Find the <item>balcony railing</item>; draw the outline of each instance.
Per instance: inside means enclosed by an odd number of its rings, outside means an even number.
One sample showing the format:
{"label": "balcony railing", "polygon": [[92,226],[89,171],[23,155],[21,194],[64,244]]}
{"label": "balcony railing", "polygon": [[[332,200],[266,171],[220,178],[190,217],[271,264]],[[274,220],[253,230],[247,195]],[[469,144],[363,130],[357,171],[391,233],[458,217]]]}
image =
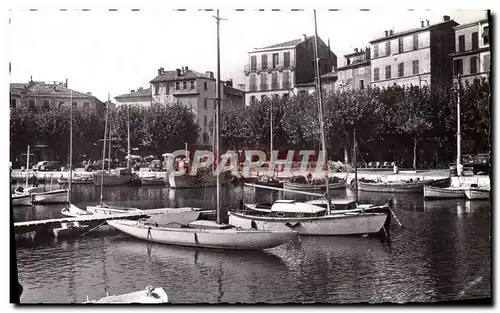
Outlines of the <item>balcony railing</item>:
{"label": "balcony railing", "polygon": [[257,91],[257,85],[249,85],[249,91],[252,92]]}
{"label": "balcony railing", "polygon": [[284,63],[280,63],[276,65],[274,65],[270,64],[262,66],[262,64],[258,64],[252,67],[250,64],[244,65],[244,69],[245,73],[253,72],[268,71],[278,70],[289,69],[294,69],[294,66],[290,64],[290,63],[286,65]]}
{"label": "balcony railing", "polygon": [[268,90],[268,84],[260,84],[260,91],[263,91]]}

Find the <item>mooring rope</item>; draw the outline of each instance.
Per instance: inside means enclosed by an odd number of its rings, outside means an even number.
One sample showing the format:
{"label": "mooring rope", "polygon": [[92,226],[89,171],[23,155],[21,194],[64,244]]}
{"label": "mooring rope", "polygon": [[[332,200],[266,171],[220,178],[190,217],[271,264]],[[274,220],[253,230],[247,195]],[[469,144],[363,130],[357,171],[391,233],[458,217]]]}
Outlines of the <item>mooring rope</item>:
{"label": "mooring rope", "polygon": [[107,222],[105,221],[103,222],[97,226],[93,228],[87,232],[81,235],[81,236],[85,236],[87,234],[91,232],[97,228],[101,226]]}

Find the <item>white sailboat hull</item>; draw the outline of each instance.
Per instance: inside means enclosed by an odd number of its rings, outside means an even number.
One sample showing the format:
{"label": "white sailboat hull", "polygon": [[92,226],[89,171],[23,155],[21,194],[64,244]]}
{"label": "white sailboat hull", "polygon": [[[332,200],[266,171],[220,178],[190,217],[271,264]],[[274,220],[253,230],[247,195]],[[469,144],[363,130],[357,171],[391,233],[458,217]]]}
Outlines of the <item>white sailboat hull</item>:
{"label": "white sailboat hull", "polygon": [[294,238],[297,234],[289,229],[281,232],[267,231],[243,230],[233,228],[227,229],[178,228],[174,227],[150,227],[143,225],[139,222],[128,220],[109,220],[108,224],[125,233],[133,237],[144,240],[166,244],[175,245],[222,249],[261,250],[276,247]]}
{"label": "white sailboat hull", "polygon": [[209,174],[202,177],[187,175],[177,176],[173,173],[169,173],[168,178],[169,186],[176,189],[189,188],[212,187],[217,186],[217,178],[215,175]]}
{"label": "white sailboat hull", "polygon": [[479,189],[469,188],[465,190],[466,197],[470,200],[489,199],[490,195],[490,190],[484,189]]}
{"label": "white sailboat hull", "polygon": [[301,235],[324,235],[328,236],[343,235],[357,235],[378,233],[383,227],[387,219],[387,214],[381,213],[366,213],[356,212],[335,214],[316,217],[297,218],[285,217],[264,217],[254,216],[233,212],[229,212],[229,224],[237,226],[247,228],[255,227],[260,230],[284,231],[288,229],[292,229],[296,231]]}
{"label": "white sailboat hull", "polygon": [[451,187],[443,188],[428,186],[424,186],[424,198],[464,198],[465,196],[465,189],[467,188],[455,188]]}
{"label": "white sailboat hull", "polygon": [[129,175],[116,175],[108,174],[106,173],[103,178],[100,174],[94,174],[93,177],[93,182],[95,186],[101,186],[101,181],[103,186],[110,186],[125,185],[131,182],[131,176]]}
{"label": "white sailboat hull", "polygon": [[143,210],[135,208],[123,207],[118,207],[102,206],[99,205],[95,206],[88,206],[86,207],[86,211],[91,214],[98,215],[103,215],[122,214],[128,214],[133,213],[142,212]]}
{"label": "white sailboat hull", "polygon": [[105,297],[98,300],[88,300],[83,303],[109,304],[113,304],[126,303],[130,304],[135,303],[139,303],[143,304],[150,303],[168,303],[169,301],[168,296],[164,289],[160,287],[149,287],[144,290],[121,295],[114,295]]}
{"label": "white sailboat hull", "polygon": [[28,206],[32,205],[31,195],[29,194],[20,195],[18,194],[13,194],[11,197],[13,206]]}
{"label": "white sailboat hull", "polygon": [[69,190],[65,189],[59,189],[61,190],[56,190],[38,193],[33,193],[32,196],[32,203],[36,204],[57,203],[67,203],[69,199]]}

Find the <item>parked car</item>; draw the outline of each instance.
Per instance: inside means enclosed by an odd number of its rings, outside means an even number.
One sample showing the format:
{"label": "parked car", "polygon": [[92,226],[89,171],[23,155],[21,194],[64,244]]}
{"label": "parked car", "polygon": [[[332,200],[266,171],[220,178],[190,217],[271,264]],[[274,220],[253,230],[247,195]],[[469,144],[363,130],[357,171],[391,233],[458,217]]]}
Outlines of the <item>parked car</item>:
{"label": "parked car", "polygon": [[[86,170],[84,171],[93,171],[102,170],[103,161],[101,160],[99,160],[95,162],[90,164],[87,164],[84,169]],[[107,170],[109,162],[108,158],[107,160],[106,158],[104,165],[105,170]],[[110,168],[112,169],[116,168],[116,164],[113,162],[111,162]]]}
{"label": "parked car", "polygon": [[150,171],[156,172],[158,171],[162,171],[163,169],[163,165],[161,160],[157,159],[153,160],[152,160],[149,166]]}
{"label": "parked car", "polygon": [[60,163],[57,161],[39,161],[33,168],[33,170],[38,171],[58,171],[60,168]]}
{"label": "parked car", "polygon": [[41,170],[40,169],[41,167],[46,165],[50,162],[48,161],[42,161],[38,162],[38,163],[34,165],[32,169],[35,171]]}

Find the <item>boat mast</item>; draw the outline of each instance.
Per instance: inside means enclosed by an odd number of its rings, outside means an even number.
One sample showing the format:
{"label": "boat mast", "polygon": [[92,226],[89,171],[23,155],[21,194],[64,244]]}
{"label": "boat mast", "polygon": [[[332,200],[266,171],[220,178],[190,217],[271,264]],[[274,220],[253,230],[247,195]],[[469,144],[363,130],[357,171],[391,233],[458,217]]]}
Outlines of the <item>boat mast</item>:
{"label": "boat mast", "polygon": [[461,163],[461,125],[460,120],[461,116],[460,107],[460,94],[461,80],[461,76],[462,75],[458,74],[458,86],[457,107],[457,166],[456,164],[457,170],[457,176],[461,176],[460,169],[459,171],[459,166]]}
{"label": "boat mast", "polygon": [[354,177],[355,185],[355,193],[356,205],[358,205],[359,200],[358,189],[358,185],[357,166],[357,147],[356,132],[356,128],[354,125],[354,135],[353,133],[354,143],[353,160],[355,171],[355,179]]}
{"label": "boat mast", "polygon": [[27,151],[27,157],[26,174],[26,182],[25,186],[26,190],[28,188],[29,176],[29,159],[30,151],[30,147],[28,144]]}
{"label": "boat mast", "polygon": [[270,162],[272,161],[273,149],[273,112],[272,99],[270,102]]}
{"label": "boat mast", "polygon": [[330,205],[329,184],[328,167],[328,163],[326,153],[326,146],[324,129],[323,106],[322,92],[321,83],[321,79],[319,67],[319,63],[320,59],[318,51],[318,40],[317,29],[316,14],[316,10],[314,10],[315,37],[315,44],[316,66],[316,90],[318,91],[319,103],[318,111],[319,111],[320,132],[321,136],[322,154],[322,169],[326,162],[325,180],[326,186],[326,197],[327,201],[328,213],[330,213]]}
{"label": "boat mast", "polygon": [[73,132],[72,134],[73,128],[73,114],[72,95],[72,91],[70,91],[70,147],[69,156],[70,154],[69,161],[69,178],[68,185],[69,191],[68,198],[68,202],[71,203],[72,185],[72,162],[73,144],[72,140]]}
{"label": "boat mast", "polygon": [[130,136],[130,120],[129,109],[129,105],[127,105],[127,156],[127,168],[130,169],[130,159],[131,153]]}
{"label": "boat mast", "polygon": [[111,147],[112,143],[111,130],[112,129],[111,126],[112,126],[110,122],[109,125],[109,127],[108,138],[109,136],[108,140],[110,141],[108,145],[108,172],[110,171],[111,159]]}
{"label": "boat mast", "polygon": [[102,204],[103,196],[103,189],[104,173],[105,161],[104,163],[105,158],[106,148],[107,128],[108,120],[108,115],[110,103],[110,95],[108,92],[108,99],[106,107],[105,124],[105,129],[103,145],[103,159],[102,166],[101,179],[100,198],[100,204]]}

